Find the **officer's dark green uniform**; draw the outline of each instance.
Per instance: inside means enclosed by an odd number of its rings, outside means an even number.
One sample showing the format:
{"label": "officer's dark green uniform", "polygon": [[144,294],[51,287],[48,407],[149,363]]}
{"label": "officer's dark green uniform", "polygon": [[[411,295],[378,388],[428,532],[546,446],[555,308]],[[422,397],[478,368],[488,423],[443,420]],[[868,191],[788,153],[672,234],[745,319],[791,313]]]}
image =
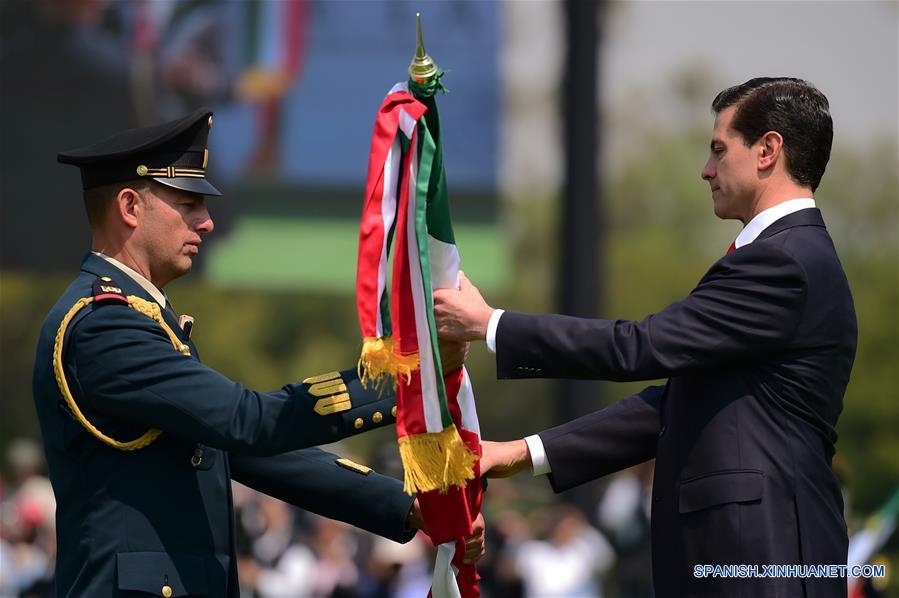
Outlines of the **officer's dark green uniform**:
{"label": "officer's dark green uniform", "polygon": [[[170,309],[163,309],[138,283],[99,255],[89,254],[82,263],[81,272],[49,313],[40,334],[34,372],[34,395],[57,504],[57,587],[59,595],[96,597],[133,595],[188,596],[238,596],[231,478],[301,507],[401,542],[412,538],[404,525],[413,499],[402,492],[402,483],[312,447],[395,421],[392,412],[393,398],[362,389],[353,370],[327,373],[267,394],[250,390],[200,363],[197,349]],[[129,132],[85,150],[59,157],[81,167],[85,187],[148,176],[161,183],[205,194],[218,194],[205,178],[206,138],[212,115],[207,111],[199,111],[184,119],[160,127]]]}

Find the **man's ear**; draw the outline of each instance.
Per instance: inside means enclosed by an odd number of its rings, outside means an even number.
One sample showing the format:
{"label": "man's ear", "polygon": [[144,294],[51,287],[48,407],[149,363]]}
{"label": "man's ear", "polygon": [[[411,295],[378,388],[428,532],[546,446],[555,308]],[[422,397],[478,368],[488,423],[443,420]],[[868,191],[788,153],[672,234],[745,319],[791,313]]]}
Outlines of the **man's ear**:
{"label": "man's ear", "polygon": [[783,150],[783,138],[781,134],[775,131],[769,131],[763,135],[759,142],[761,150],[758,157],[758,170],[765,171],[773,168],[776,163],[784,157]]}
{"label": "man's ear", "polygon": [[124,187],[118,193],[116,197],[116,208],[120,217],[125,224],[132,228],[136,228],[140,215],[146,208],[146,200],[140,196],[138,191],[130,187]]}

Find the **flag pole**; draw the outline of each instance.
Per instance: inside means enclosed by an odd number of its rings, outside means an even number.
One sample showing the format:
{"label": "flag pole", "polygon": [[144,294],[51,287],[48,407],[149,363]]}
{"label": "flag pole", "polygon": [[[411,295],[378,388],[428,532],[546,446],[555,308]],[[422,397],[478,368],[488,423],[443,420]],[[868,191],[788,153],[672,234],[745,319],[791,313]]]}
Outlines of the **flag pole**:
{"label": "flag pole", "polygon": [[[471,534],[481,506],[483,489],[479,479],[480,433],[473,390],[464,366],[444,373],[441,362],[432,301],[432,289],[458,285],[460,257],[452,230],[435,93],[446,91],[441,82],[443,72],[425,50],[420,18],[417,14],[417,48],[408,70],[409,79],[393,86],[378,111],[372,141],[360,233],[360,243],[357,282],[357,304],[364,343],[360,358],[360,380],[375,382],[390,374],[394,377],[397,400],[397,440],[404,471],[404,487],[408,493],[417,492],[422,514],[437,552],[431,589],[433,596],[479,597],[478,576],[474,563],[464,563],[465,536]],[[391,245],[393,249],[392,275],[387,271]]]}

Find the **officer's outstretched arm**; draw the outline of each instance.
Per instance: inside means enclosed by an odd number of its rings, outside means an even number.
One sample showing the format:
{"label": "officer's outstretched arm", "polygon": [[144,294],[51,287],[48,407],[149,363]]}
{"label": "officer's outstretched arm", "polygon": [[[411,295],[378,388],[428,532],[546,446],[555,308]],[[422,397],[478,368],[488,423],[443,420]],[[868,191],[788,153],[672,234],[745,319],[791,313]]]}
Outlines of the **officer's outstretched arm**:
{"label": "officer's outstretched arm", "polygon": [[[406,494],[400,481],[374,472],[369,468],[316,448],[310,448],[270,457],[255,457],[231,454],[230,459],[232,479],[314,513],[347,523],[398,542],[408,542],[420,528],[427,533],[414,497]],[[476,563],[485,553],[484,518],[480,514],[473,524],[472,533],[465,538],[464,563]]]}
{"label": "officer's outstretched arm", "polygon": [[270,455],[331,442],[362,431],[395,422],[393,393],[389,383],[382,393],[362,388],[353,370],[319,376],[267,393],[251,390],[199,362],[194,354],[186,356],[174,348],[171,339],[157,322],[122,303],[87,307],[92,310],[69,328],[62,359],[66,378],[75,402],[89,421],[95,415],[123,420],[145,428],[153,428],[210,446],[244,454]]}
{"label": "officer's outstretched arm", "polygon": [[406,542],[414,536],[416,529],[407,529],[407,520],[415,497],[404,493],[402,482],[391,477],[378,474],[371,469],[317,448],[308,448],[270,457],[255,457],[233,453],[230,455],[231,477],[238,482],[311,512],[352,525],[398,542]]}

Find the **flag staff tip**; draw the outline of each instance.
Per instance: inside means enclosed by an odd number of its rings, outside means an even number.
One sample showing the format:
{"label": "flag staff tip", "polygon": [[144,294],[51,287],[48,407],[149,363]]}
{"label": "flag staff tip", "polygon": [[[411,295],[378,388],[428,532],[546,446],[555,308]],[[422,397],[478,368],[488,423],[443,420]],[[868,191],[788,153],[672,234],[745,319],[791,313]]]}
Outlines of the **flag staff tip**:
{"label": "flag staff tip", "polygon": [[426,83],[433,79],[437,72],[437,66],[433,59],[426,52],[423,41],[420,13],[416,13],[417,23],[417,43],[415,55],[409,67],[409,75],[415,82],[421,84]]}

